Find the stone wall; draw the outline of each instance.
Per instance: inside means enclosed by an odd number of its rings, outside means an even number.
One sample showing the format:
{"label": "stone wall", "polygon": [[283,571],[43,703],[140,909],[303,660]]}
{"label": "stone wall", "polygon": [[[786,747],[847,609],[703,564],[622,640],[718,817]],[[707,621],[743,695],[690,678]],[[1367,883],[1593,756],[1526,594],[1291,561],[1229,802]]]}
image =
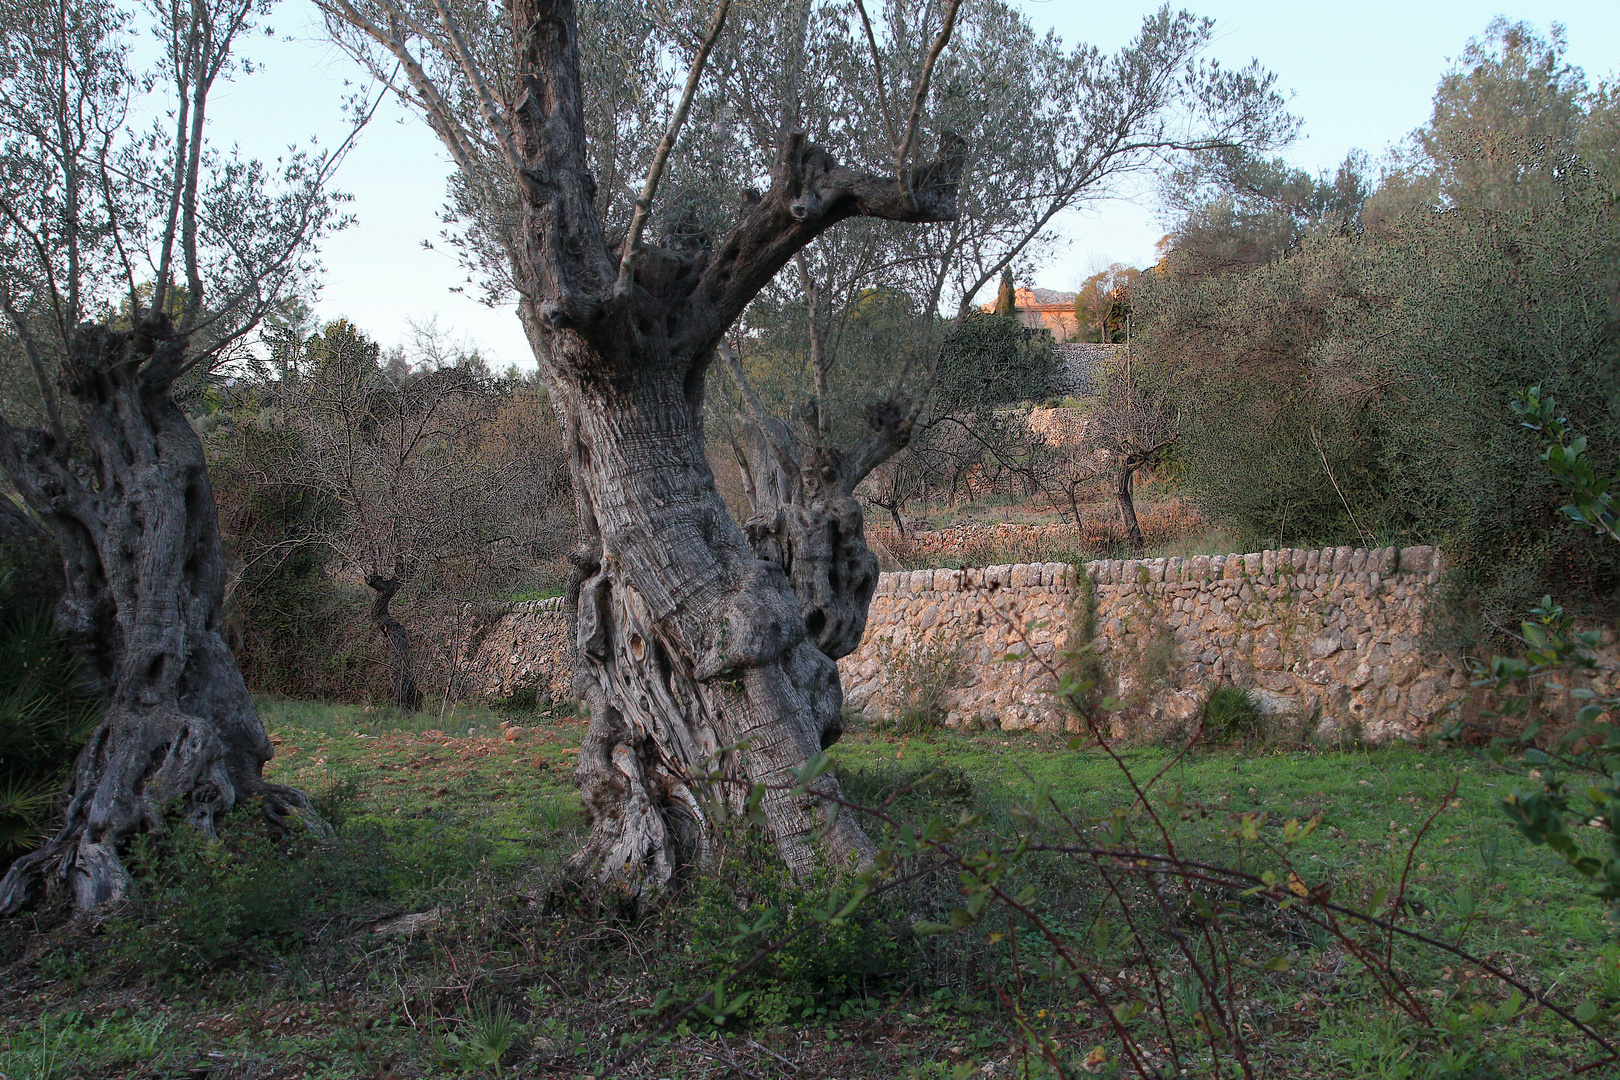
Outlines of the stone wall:
{"label": "stone wall", "polygon": [[919,670],[956,674],[944,695],[947,723],[1060,730],[1066,719],[1051,697],[1052,679],[1036,658],[1001,662],[1007,654],[1027,652],[1016,626],[1030,626],[1026,639],[1041,659],[1082,637],[1088,610],[1111,693],[1140,715],[1171,724],[1191,721],[1211,685],[1223,681],[1252,689],[1265,712],[1316,724],[1325,734],[1353,725],[1370,740],[1415,734],[1466,691],[1467,683],[1444,659],[1421,653],[1424,596],[1439,579],[1441,560],[1431,547],[1367,550],[1345,548],[1086,564],[1087,584],[1076,588],[1074,567],[1056,563],[967,570],[932,570],[882,575],[861,649],[840,663],[849,706],[878,712],[902,707]]}
{"label": "stone wall", "polygon": [[[948,724],[1056,731],[1075,727],[1051,696],[1053,682],[1045,667],[1089,635],[1105,677],[1104,691],[1126,703],[1121,722],[1158,727],[1192,723],[1211,686],[1228,682],[1251,690],[1265,713],[1325,737],[1353,731],[1374,742],[1413,736],[1431,727],[1447,707],[1469,693],[1468,681],[1448,660],[1422,650],[1425,601],[1444,569],[1440,553],[1424,548],[1289,550],[1183,559],[1090,562],[1078,584],[1074,565],[1055,563],[882,573],[861,647],[839,663],[848,707],[876,714],[891,714],[922,694],[938,697]],[[463,686],[478,696],[568,699],[571,693],[561,600],[556,599],[469,613],[460,662]]]}
{"label": "stone wall", "polygon": [[466,606],[463,611],[454,673],[459,694],[495,701],[528,698],[564,701],[573,698],[571,666],[561,596],[506,605]]}

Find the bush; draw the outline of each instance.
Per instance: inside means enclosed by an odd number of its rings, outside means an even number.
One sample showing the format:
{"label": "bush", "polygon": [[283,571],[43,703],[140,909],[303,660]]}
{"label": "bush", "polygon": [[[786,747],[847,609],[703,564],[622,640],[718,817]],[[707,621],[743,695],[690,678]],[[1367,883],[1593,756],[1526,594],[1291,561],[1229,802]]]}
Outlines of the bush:
{"label": "bush", "polygon": [[[326,839],[307,833],[287,839],[273,838],[261,814],[229,814],[217,840],[177,822],[160,834],[142,834],[132,845],[127,863],[135,881],[129,905],[108,926],[111,953],[147,975],[165,981],[189,981],[215,969],[263,957],[294,954],[303,950],[339,912],[388,896],[392,861],[385,847],[369,834]],[[321,810],[340,821],[347,792],[339,790],[321,802]]]}
{"label": "bush", "polygon": [[918,644],[897,652],[890,652],[884,659],[884,685],[882,694],[888,714],[873,725],[904,735],[919,735],[943,726],[948,711],[946,703],[948,694],[960,682],[962,646],[955,640]]}
{"label": "bush", "polygon": [[1249,690],[1232,685],[1220,685],[1211,690],[1204,705],[1206,739],[1224,742],[1249,742],[1259,734],[1262,717],[1257,702]]}
{"label": "bush", "polygon": [[39,845],[48,833],[53,809],[76,754],[94,731],[103,709],[99,698],[84,691],[77,682],[78,664],[63,635],[56,631],[48,614],[39,610],[19,610],[6,604],[5,582],[0,581],[0,874],[18,857]]}

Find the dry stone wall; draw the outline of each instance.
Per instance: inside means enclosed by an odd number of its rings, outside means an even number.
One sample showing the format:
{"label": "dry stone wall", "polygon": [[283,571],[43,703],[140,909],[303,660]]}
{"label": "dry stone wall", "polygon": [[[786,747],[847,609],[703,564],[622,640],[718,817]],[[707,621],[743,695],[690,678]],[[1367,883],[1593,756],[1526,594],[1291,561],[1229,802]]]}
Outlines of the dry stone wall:
{"label": "dry stone wall", "polygon": [[[1323,737],[1354,733],[1373,742],[1412,737],[1431,727],[1449,706],[1469,693],[1468,681],[1448,660],[1422,649],[1425,603],[1444,569],[1440,553],[1424,548],[1287,550],[1182,559],[1090,562],[1079,578],[1073,564],[1053,563],[881,574],[861,648],[839,663],[848,706],[878,716],[921,706],[942,710],[947,724],[1058,731],[1075,724],[1054,702],[1052,677],[1042,664],[1089,640],[1105,676],[1103,690],[1126,703],[1121,722],[1158,727],[1192,724],[1211,686],[1227,682],[1252,690],[1263,712]],[[562,602],[555,599],[465,613],[458,663],[462,688],[479,697],[569,699],[572,695]]]}
{"label": "dry stone wall", "polygon": [[903,708],[923,673],[955,675],[942,700],[947,724],[980,723],[1011,729],[1061,730],[1069,722],[1051,697],[1052,679],[1040,661],[1091,636],[1114,696],[1157,724],[1190,723],[1212,684],[1227,682],[1252,689],[1264,712],[1317,726],[1323,735],[1353,727],[1367,739],[1382,740],[1415,734],[1466,691],[1467,683],[1443,658],[1425,655],[1420,647],[1425,596],[1439,579],[1443,563],[1432,547],[1369,550],[1345,548],[1086,564],[1084,583],[1064,564],[1021,565],[971,570],[932,570],[882,575],[861,649],[840,662],[848,705],[875,712]]}
{"label": "dry stone wall", "polygon": [[455,677],[459,694],[494,701],[530,699],[564,701],[572,698],[572,669],[561,596],[547,599],[484,607],[469,605],[463,609],[455,666]]}

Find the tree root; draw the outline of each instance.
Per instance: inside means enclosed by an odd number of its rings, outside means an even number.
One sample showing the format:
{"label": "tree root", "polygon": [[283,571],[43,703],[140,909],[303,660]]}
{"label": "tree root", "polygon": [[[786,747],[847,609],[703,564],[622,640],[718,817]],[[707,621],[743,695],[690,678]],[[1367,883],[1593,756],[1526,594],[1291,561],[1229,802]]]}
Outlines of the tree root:
{"label": "tree root", "polygon": [[76,908],[86,912],[120,902],[132,883],[118,849],[139,832],[162,833],[169,821],[178,820],[213,837],[220,817],[234,807],[253,803],[278,836],[306,829],[328,837],[332,829],[318,817],[304,792],[264,781],[258,773],[263,760],[228,743],[208,720],[171,711],[147,712],[116,710],[105,719],[78,758],[68,791],[64,826],[41,847],[17,859],[0,882],[0,916],[15,914],[42,901],[61,888],[68,891]]}

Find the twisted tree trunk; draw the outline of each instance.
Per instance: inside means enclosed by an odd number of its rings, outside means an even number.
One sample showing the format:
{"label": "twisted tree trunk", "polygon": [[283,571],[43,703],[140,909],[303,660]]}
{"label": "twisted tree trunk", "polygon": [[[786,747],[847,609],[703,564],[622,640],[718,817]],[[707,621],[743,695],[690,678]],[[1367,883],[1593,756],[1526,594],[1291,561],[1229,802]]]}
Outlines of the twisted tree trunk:
{"label": "twisted tree trunk", "polygon": [[56,618],[80,645],[87,675],[109,695],[108,713],[78,758],[68,788],[65,824],[44,846],[16,861],[0,884],[0,914],[16,912],[53,886],[66,885],[81,910],[122,897],[128,882],[118,846],[136,831],[159,831],[173,818],[212,834],[223,812],[250,801],[276,826],[289,827],[296,816],[318,825],[303,793],[264,781],[261,770],[273,752],[223,633],[224,564],[215,506],[200,441],[169,392],[186,354],[186,341],[160,320],[123,333],[87,324],[74,333],[65,370],[68,391],[79,413],[89,454],[80,462],[45,431],[0,426],[0,452],[6,472],[56,540],[64,562],[66,587]]}
{"label": "twisted tree trunk", "polygon": [[366,585],[376,593],[368,609],[368,616],[374,626],[384,637],[388,647],[395,704],[403,709],[415,710],[420,707],[423,695],[414,680],[409,651],[409,639],[405,628],[390,611],[391,601],[401,587],[400,571],[396,569],[395,575],[386,579],[376,573],[367,574]]}
{"label": "twisted tree trunk", "polygon": [[764,784],[760,806],[782,857],[797,874],[824,856],[835,862],[866,860],[873,845],[850,817],[833,814],[838,781],[827,773],[796,794],[794,771],[840,735],[842,698],[833,653],[858,640],[865,613],[845,598],[875,585],[875,563],[862,544],[853,555],[843,535],[859,535],[859,508],[833,499],[805,515],[784,510],[783,525],[762,528],[796,552],[791,567],[760,553],[728,515],[706,458],[702,435],[705,376],[723,336],[751,300],[803,246],[843,218],[863,214],[913,222],[953,217],[960,150],[897,179],[846,169],[798,132],[785,139],[766,194],[749,199],[730,233],[705,250],[679,251],[604,241],[585,155],[575,11],[572,0],[511,0],[519,76],[511,121],[522,199],[521,227],[513,262],[525,330],[569,435],[581,528],[568,604],[576,650],[576,689],[589,705],[591,722],[577,771],[592,830],[575,864],[639,901],[664,884],[683,862],[702,861],[714,850],[718,808],[740,807],[751,785]]}
{"label": "twisted tree trunk", "polygon": [[1115,474],[1115,488],[1116,504],[1129,547],[1134,550],[1140,549],[1145,541],[1135,512],[1133,491],[1135,470],[1140,467],[1141,463],[1128,456],[1118,467]]}

